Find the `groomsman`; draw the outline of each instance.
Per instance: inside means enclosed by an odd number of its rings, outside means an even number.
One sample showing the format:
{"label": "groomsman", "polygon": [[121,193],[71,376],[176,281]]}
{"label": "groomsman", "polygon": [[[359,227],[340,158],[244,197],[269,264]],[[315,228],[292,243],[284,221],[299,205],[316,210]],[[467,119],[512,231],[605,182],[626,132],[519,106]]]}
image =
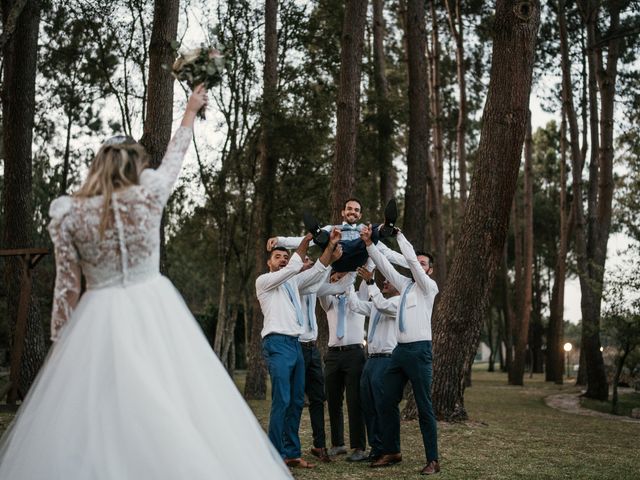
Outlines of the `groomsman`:
{"label": "groomsman", "polygon": [[[326,446],[325,429],[324,404],[326,400],[324,376],[320,354],[317,344],[318,329],[315,312],[317,297],[327,295],[343,293],[346,286],[340,282],[334,283],[329,283],[329,272],[328,268],[322,281],[300,291],[304,316],[304,332],[300,335],[299,340],[304,358],[305,372],[305,390],[309,403],[309,412],[312,430],[313,446],[310,452],[324,462],[331,462]],[[313,268],[314,263],[307,255],[304,262],[303,271]]]}
{"label": "groomsman", "polygon": [[[381,457],[383,452],[382,437],[383,433],[382,424],[384,402],[384,376],[391,361],[392,353],[397,344],[396,325],[395,319],[400,298],[399,293],[386,279],[381,292],[374,280],[373,273],[365,268],[358,268],[358,274],[368,286],[368,293],[371,301],[361,301],[356,294],[349,294],[349,308],[358,313],[369,317],[369,323],[367,339],[368,358],[365,364],[360,381],[361,402],[367,428],[367,436],[371,449],[368,460],[372,462]],[[401,450],[398,443],[396,450]]]}
{"label": "groomsman", "polygon": [[310,468],[314,466],[301,458],[301,448],[298,433],[301,415],[304,403],[304,387],[305,375],[302,351],[298,338],[304,330],[304,318],[299,291],[325,278],[325,273],[329,264],[338,259],[341,254],[341,249],[338,245],[341,233],[335,229],[330,235],[330,245],[312,268],[305,272],[299,273],[311,239],[311,234],[305,237],[294,254],[290,258],[287,250],[283,248],[274,249],[270,254],[267,264],[269,272],[259,276],[256,280],[256,292],[264,317],[264,325],[261,333],[263,354],[268,367],[272,386],[272,399],[269,426],[269,438],[287,465]]}
{"label": "groomsman", "polygon": [[371,228],[365,227],[360,234],[367,247],[367,251],[377,267],[385,277],[401,294],[397,315],[397,335],[398,345],[394,350],[384,378],[385,383],[383,425],[383,454],[379,459],[372,463],[371,467],[381,467],[400,462],[402,457],[399,447],[400,431],[399,406],[407,381],[411,382],[418,410],[419,420],[427,462],[421,473],[426,475],[439,473],[437,438],[437,425],[431,402],[432,364],[432,342],[431,319],[434,300],[439,291],[436,283],[429,276],[432,272],[432,257],[428,254],[415,251],[403,234],[397,233],[398,245],[410,268],[413,279],[400,275],[380,252],[371,240]]}
{"label": "groomsman", "polygon": [[329,330],[329,345],[325,360],[325,384],[331,431],[332,448],[328,451],[330,455],[347,453],[344,440],[343,398],[346,393],[351,454],[347,457],[347,461],[360,461],[368,459],[365,453],[366,437],[364,421],[360,403],[360,378],[365,361],[364,350],[364,316],[351,311],[348,307],[347,292],[352,289],[355,273],[334,272],[331,276],[331,283],[347,282],[346,293],[319,297],[320,303],[327,315]]}
{"label": "groomsman", "polygon": [[[360,238],[360,232],[365,225],[360,222],[362,215],[362,204],[357,198],[350,198],[345,201],[343,210],[341,211],[342,225],[327,225],[320,229],[317,225],[312,228],[316,229],[316,239],[320,231],[329,232],[336,227],[342,231],[341,243],[343,250],[343,257],[333,265],[334,271],[354,271],[366,262],[368,257],[366,247]],[[378,242],[379,232],[377,226],[372,235],[373,241],[387,258],[392,263],[408,268],[406,261],[402,255],[388,247],[383,242]],[[296,249],[303,237],[287,237],[279,236],[270,238],[267,243],[267,251],[277,246]],[[385,224],[395,222],[397,211],[395,200],[391,200],[385,210]],[[305,214],[305,223],[308,223],[308,218]]]}

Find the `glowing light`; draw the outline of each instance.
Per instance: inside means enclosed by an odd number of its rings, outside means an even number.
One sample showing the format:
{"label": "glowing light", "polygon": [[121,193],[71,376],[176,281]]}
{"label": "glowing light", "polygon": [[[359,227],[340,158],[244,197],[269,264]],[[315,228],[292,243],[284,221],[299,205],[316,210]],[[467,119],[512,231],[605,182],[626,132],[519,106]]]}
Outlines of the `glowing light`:
{"label": "glowing light", "polygon": [[566,343],[565,343],[563,347],[565,352],[570,352],[572,349],[572,344],[568,342]]}

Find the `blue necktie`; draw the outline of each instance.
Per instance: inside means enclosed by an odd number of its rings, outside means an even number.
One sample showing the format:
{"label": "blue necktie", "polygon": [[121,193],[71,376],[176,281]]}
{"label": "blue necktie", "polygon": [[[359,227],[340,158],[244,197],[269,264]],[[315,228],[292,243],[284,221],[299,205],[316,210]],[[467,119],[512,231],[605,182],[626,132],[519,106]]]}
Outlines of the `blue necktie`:
{"label": "blue necktie", "polygon": [[293,289],[289,283],[285,282],[283,285],[288,294],[291,301],[295,309],[296,313],[297,320],[299,325],[302,326],[304,322],[304,319],[301,307],[298,301]]}
{"label": "blue necktie", "polygon": [[405,332],[404,319],[405,308],[406,298],[408,294],[415,284],[416,283],[411,283],[404,291],[401,300],[399,308],[399,328],[400,332]]}
{"label": "blue necktie", "polygon": [[372,324],[370,333],[368,338],[369,342],[371,342],[373,338],[379,321],[381,317],[381,312],[376,310],[376,314],[374,316],[372,320]]}
{"label": "blue necktie", "polygon": [[346,296],[342,295],[338,297],[339,302],[338,303],[338,317],[337,330],[336,335],[338,339],[342,339],[344,337],[345,331],[346,304]]}
{"label": "blue necktie", "polygon": [[341,230],[344,231],[353,231],[357,230],[357,226],[348,224],[343,224]]}
{"label": "blue necktie", "polygon": [[315,331],[314,325],[314,321],[313,320],[315,316],[314,305],[315,304],[310,301],[310,295],[308,295],[304,298],[306,298],[306,302],[307,312],[309,324],[309,328],[311,332]]}

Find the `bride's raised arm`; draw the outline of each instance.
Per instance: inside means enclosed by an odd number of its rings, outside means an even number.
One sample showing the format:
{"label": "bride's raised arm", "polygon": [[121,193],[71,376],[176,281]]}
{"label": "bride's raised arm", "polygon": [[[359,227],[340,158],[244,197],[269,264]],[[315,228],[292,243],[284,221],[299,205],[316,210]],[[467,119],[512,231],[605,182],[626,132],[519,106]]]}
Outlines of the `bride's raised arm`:
{"label": "bride's raised arm", "polygon": [[180,172],[185,154],[188,148],[192,138],[192,127],[198,111],[207,104],[207,98],[206,91],[203,85],[199,85],[194,90],[190,96],[180,126],[173,136],[168,146],[160,166],[155,170],[147,169],[142,173],[140,183],[151,189],[156,195],[163,206],[169,197]]}

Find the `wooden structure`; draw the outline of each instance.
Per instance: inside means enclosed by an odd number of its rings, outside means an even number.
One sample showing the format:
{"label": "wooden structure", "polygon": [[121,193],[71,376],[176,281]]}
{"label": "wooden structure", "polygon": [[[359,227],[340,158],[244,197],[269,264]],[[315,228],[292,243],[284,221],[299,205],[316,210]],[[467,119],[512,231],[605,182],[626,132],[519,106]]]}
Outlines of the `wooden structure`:
{"label": "wooden structure", "polygon": [[21,259],[23,268],[21,278],[21,285],[17,317],[15,327],[14,339],[11,352],[10,374],[9,383],[0,392],[0,400],[6,396],[8,406],[15,406],[18,398],[23,399],[25,393],[20,390],[19,382],[25,343],[29,304],[32,287],[32,272],[35,267],[44,256],[50,253],[48,249],[42,248],[27,248],[23,249],[0,249],[0,257],[12,257],[16,256]]}

